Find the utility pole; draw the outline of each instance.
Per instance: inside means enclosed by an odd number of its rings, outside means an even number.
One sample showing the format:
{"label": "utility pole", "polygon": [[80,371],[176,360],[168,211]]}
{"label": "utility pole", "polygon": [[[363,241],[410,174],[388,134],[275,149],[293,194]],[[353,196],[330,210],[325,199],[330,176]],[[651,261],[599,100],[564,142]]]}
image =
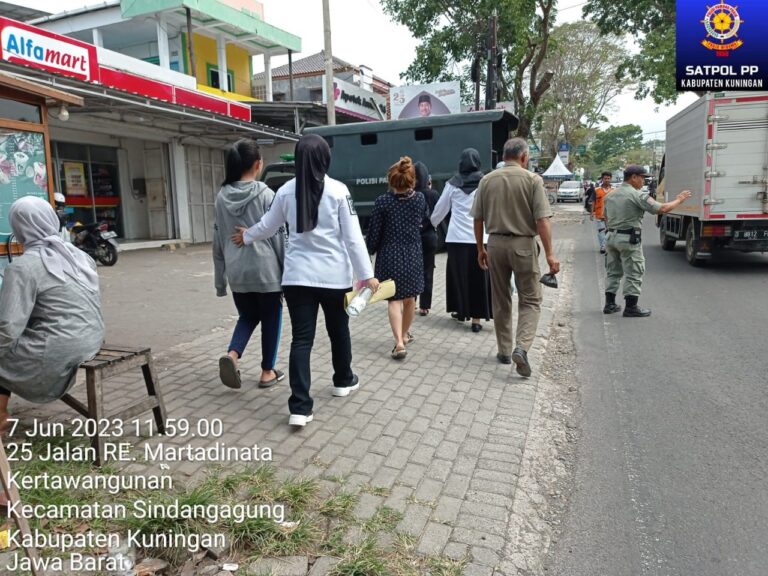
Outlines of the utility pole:
{"label": "utility pole", "polygon": [[331,28],[329,0],[323,0],[324,45],[325,69],[325,82],[327,106],[327,121],[328,125],[336,125],[335,112],[335,107],[333,81],[333,60],[331,44]]}
{"label": "utility pole", "polygon": [[495,9],[489,20],[489,29],[487,46],[488,50],[487,55],[488,59],[487,64],[486,93],[485,110],[494,110],[496,107],[496,76],[497,54],[497,13]]}

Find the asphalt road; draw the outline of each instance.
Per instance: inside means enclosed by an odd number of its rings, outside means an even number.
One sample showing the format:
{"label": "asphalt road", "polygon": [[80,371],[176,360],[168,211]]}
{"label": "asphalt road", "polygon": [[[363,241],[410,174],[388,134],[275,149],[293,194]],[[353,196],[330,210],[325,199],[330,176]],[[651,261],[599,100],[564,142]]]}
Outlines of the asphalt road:
{"label": "asphalt road", "polygon": [[768,336],[768,256],[732,254],[703,268],[692,268],[685,260],[681,243],[673,254],[661,251],[652,218],[647,216],[644,238],[647,271],[640,304],[653,309],[651,318],[635,319],[601,314],[604,269],[589,222],[564,227],[556,233],[577,238],[574,313],[581,407],[575,481],[567,514],[561,519],[563,531],[553,546],[546,573],[567,576],[683,575],[700,576],[763,576],[768,573],[768,368],[765,343]]}

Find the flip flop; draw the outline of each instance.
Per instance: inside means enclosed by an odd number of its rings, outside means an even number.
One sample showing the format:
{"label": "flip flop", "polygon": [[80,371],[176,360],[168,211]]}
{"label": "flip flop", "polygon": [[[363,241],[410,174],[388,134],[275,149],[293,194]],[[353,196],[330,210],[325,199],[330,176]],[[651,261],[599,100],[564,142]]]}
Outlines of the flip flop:
{"label": "flip flop", "polygon": [[415,341],[415,337],[409,332],[407,332],[406,337],[405,343],[408,344],[409,344]]}
{"label": "flip flop", "polygon": [[396,346],[392,349],[391,356],[392,358],[396,360],[400,360],[404,359],[407,355],[407,350],[405,349],[399,350],[398,351]]}
{"label": "flip flop", "polygon": [[285,377],[285,373],[279,370],[275,369],[274,370],[276,377],[269,380],[263,381],[259,381],[258,388],[267,388],[272,386],[283,380]]}
{"label": "flip flop", "polygon": [[241,384],[240,371],[236,369],[235,362],[230,356],[226,355],[221,357],[219,361],[220,378],[223,384],[228,387],[234,389],[241,389]]}

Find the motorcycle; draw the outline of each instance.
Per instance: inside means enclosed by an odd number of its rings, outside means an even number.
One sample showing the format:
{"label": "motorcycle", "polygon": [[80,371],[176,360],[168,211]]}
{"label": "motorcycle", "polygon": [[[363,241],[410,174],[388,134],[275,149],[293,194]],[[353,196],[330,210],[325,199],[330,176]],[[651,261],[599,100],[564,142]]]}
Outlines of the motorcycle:
{"label": "motorcycle", "polygon": [[70,229],[72,242],[75,246],[88,254],[98,262],[106,266],[112,266],[117,262],[118,256],[118,244],[115,239],[117,235],[114,231],[109,231],[106,223],[95,223],[85,224],[75,223]]}

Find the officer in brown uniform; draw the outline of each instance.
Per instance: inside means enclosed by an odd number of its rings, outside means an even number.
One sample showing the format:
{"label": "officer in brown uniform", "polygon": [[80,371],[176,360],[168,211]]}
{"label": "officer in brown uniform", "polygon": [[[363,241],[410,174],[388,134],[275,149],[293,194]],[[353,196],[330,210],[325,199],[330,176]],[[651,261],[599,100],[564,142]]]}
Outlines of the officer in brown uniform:
{"label": "officer in brown uniform", "polygon": [[[542,296],[539,263],[540,247],[536,239],[540,235],[551,274],[557,274],[560,265],[553,253],[550,220],[552,212],[546,196],[542,178],[526,169],[528,161],[528,144],[523,138],[512,138],[505,143],[503,153],[504,167],[493,171],[483,177],[477,190],[472,211],[479,263],[482,268],[490,270],[493,313],[498,350],[497,359],[506,365],[514,361],[518,374],[527,377],[532,374],[527,354],[534,340],[540,315]],[[519,300],[516,346],[512,331],[512,298],[511,279],[513,272]],[[489,235],[487,251],[483,243],[484,227]]]}

